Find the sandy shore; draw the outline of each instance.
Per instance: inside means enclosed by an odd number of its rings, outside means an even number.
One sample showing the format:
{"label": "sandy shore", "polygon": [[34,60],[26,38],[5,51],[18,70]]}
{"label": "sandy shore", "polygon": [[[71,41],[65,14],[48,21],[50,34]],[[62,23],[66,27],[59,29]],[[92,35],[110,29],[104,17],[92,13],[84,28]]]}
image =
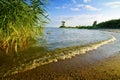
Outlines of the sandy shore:
{"label": "sandy shore", "polygon": [[120,33],[120,29],[103,29],[103,31],[113,32],[118,33]]}
{"label": "sandy shore", "polygon": [[[117,55],[110,57],[106,59],[93,64],[90,64],[89,61],[84,63],[82,60],[82,58],[80,62],[76,60],[80,57],[76,57],[76,58],[64,61],[60,61],[56,63],[53,63],[39,67],[35,69],[21,73],[11,76],[9,76],[5,78],[2,79],[5,80],[119,80],[120,78],[120,54],[117,54]],[[77,62],[75,64],[75,60]]]}
{"label": "sandy shore", "polygon": [[[63,60],[65,61],[61,60],[60,61],[44,65],[31,70],[9,76],[0,79],[5,80],[119,80],[120,78],[120,56],[119,51],[120,51],[119,47],[120,47],[118,43],[120,43],[118,39],[115,43],[111,43],[103,46],[99,48],[96,50],[91,51],[84,55],[79,55],[74,57],[74,58]],[[114,47],[117,50],[115,51],[114,52]],[[116,34],[119,35],[120,35],[120,34]]]}

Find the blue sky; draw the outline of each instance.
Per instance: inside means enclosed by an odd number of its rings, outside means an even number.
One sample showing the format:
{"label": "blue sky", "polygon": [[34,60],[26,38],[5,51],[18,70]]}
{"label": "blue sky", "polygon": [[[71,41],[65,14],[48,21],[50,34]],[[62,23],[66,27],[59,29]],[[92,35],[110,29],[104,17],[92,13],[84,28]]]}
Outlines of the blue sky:
{"label": "blue sky", "polygon": [[61,21],[64,20],[66,22],[66,26],[75,26],[82,25],[80,26],[85,25],[92,25],[95,20],[99,23],[105,21],[113,19],[117,19],[120,18],[120,0],[48,0],[49,3],[47,5],[47,9],[48,7],[47,11],[49,15],[49,17],[51,20],[47,26],[48,27],[59,27],[61,25]]}

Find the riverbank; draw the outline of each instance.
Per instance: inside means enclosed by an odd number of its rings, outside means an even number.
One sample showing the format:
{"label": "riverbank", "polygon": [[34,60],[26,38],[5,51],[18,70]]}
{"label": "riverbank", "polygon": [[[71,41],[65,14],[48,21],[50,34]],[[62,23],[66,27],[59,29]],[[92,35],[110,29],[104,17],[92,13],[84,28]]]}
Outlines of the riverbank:
{"label": "riverbank", "polygon": [[15,74],[11,76],[7,76],[6,78],[2,78],[3,80],[5,79],[20,80],[18,79],[27,80],[80,80],[78,79],[86,80],[84,79],[88,80],[105,79],[120,79],[120,72],[119,68],[120,66],[119,64],[120,60],[120,56],[119,51],[120,51],[119,47],[120,35],[119,33],[110,33],[113,34],[116,38],[117,40],[114,42],[103,46],[98,48],[97,50],[92,50],[94,51],[87,52],[87,54],[75,56],[74,58],[63,60],[65,61],[60,60],[57,62],[55,62],[41,66],[31,70],[26,71],[21,73]]}

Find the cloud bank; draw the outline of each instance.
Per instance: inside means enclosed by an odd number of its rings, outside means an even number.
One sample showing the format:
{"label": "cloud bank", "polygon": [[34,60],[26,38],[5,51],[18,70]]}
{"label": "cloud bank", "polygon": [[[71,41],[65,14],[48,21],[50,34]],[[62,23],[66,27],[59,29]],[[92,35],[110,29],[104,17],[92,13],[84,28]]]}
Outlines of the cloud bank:
{"label": "cloud bank", "polygon": [[83,0],[84,3],[90,2],[92,0]]}
{"label": "cloud bank", "polygon": [[60,16],[60,20],[62,21],[62,20],[66,21],[66,25],[69,26],[75,26],[82,25],[80,26],[86,25],[84,26],[91,25],[92,25],[94,21],[97,21],[98,23],[109,20],[114,19],[116,19],[120,17],[120,16],[115,15],[113,16],[109,16],[102,14],[95,14],[91,15],[85,14],[81,14],[81,15],[67,16]]}
{"label": "cloud bank", "polygon": [[120,2],[109,2],[105,4],[107,6],[113,8],[119,8],[120,6]]}

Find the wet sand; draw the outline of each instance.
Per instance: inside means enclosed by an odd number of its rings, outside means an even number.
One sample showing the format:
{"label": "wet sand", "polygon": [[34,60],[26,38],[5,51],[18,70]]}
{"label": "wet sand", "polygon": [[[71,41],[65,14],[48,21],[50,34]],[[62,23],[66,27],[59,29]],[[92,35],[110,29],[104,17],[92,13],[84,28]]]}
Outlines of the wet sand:
{"label": "wet sand", "polygon": [[85,61],[84,63],[84,59],[79,59],[79,56],[76,57],[72,59],[68,59],[64,61],[60,61],[56,63],[53,63],[42,66],[35,69],[31,70],[21,73],[3,78],[3,80],[103,80],[101,79],[106,80],[116,80],[120,79],[120,54],[117,54],[117,55],[110,57],[101,61],[97,61],[93,63],[89,63],[89,61]]}
{"label": "wet sand", "polygon": [[113,32],[118,33],[120,33],[120,29],[103,29],[103,31]]}
{"label": "wet sand", "polygon": [[[52,63],[41,66],[31,70],[26,71],[21,73],[15,74],[11,76],[8,76],[0,79],[5,80],[119,80],[120,78],[120,51],[120,47],[118,43],[120,43],[120,40],[119,40],[116,35],[117,41],[114,42],[100,47],[96,50],[90,51],[83,55],[79,55],[72,58],[71,59],[61,60],[57,62]],[[119,35],[120,35],[120,34],[116,34]],[[115,48],[116,50],[113,49]]]}

